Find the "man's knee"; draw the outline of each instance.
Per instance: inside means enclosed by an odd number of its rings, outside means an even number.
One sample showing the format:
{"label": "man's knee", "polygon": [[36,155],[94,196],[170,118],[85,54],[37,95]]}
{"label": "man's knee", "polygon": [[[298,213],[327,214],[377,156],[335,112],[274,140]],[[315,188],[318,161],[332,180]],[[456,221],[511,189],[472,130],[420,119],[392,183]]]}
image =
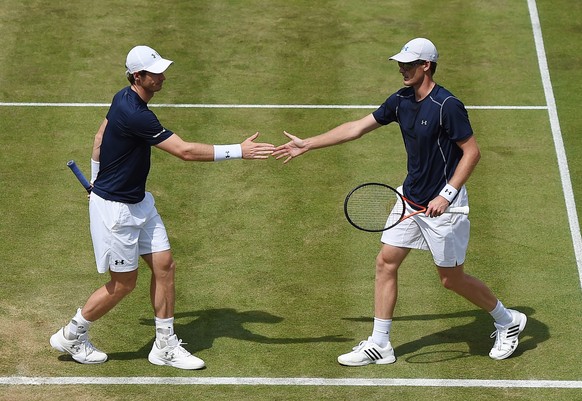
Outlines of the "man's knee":
{"label": "man's knee", "polygon": [[168,258],[162,258],[155,260],[155,261],[152,267],[152,279],[160,285],[169,286],[174,285],[176,265],[176,262],[170,257]]}
{"label": "man's knee", "polygon": [[449,290],[454,291],[457,286],[456,281],[454,278],[447,276],[441,276],[440,279],[442,285],[445,289]]}
{"label": "man's knee", "polygon": [[156,268],[157,275],[160,276],[165,277],[170,276],[174,276],[175,271],[177,266],[175,260],[171,259],[167,261],[164,261],[164,263],[160,263]]}
{"label": "man's knee", "polygon": [[160,278],[173,277],[176,269],[176,263],[174,260],[170,251],[165,251],[151,254],[143,255],[142,256],[152,271],[156,278]]}
{"label": "man's knee", "polygon": [[462,265],[454,267],[439,267],[439,274],[441,283],[444,288],[448,290],[455,291],[463,284],[465,276]]}
{"label": "man's knee", "polygon": [[110,282],[106,286],[109,292],[116,294],[122,297],[132,292],[135,288],[137,284],[137,269],[136,271],[123,273],[112,273]]}
{"label": "man's knee", "polygon": [[376,275],[387,275],[391,276],[396,274],[401,263],[404,257],[399,250],[391,248],[384,246],[377,256],[376,259]]}
{"label": "man's knee", "polygon": [[395,271],[394,264],[390,260],[385,258],[382,254],[380,252],[376,258],[376,273],[384,274],[388,273],[393,272]]}

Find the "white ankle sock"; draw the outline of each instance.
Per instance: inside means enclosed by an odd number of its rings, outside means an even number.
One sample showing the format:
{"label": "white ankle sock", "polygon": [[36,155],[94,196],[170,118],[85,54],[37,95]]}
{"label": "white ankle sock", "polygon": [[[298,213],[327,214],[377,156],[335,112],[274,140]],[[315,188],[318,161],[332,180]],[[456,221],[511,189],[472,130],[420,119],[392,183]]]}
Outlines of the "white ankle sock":
{"label": "white ankle sock", "polygon": [[71,340],[82,334],[86,333],[89,329],[89,328],[92,323],[84,318],[81,312],[81,308],[78,308],[76,315],[70,321],[66,328],[65,333],[69,340]]}
{"label": "white ankle sock", "polygon": [[165,340],[166,339],[174,334],[174,317],[168,318],[161,318],[155,317],[156,337],[157,339],[161,339]]}
{"label": "white ankle sock", "polygon": [[498,300],[496,307],[490,312],[490,314],[498,325],[502,326],[506,326],[510,324],[513,320],[513,316],[505,306]]}
{"label": "white ankle sock", "polygon": [[385,348],[390,341],[389,337],[391,328],[392,319],[384,319],[374,318],[374,323],[372,337],[372,341],[380,347]]}

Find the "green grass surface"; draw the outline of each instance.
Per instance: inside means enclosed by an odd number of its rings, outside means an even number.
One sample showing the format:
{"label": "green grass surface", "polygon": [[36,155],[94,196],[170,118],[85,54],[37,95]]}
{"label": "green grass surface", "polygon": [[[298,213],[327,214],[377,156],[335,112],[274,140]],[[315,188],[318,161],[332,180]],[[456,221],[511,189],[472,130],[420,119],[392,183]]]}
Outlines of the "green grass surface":
{"label": "green grass surface", "polygon": [[[188,349],[205,360],[209,368],[195,373],[157,367],[146,362],[154,330],[149,299],[149,273],[143,265],[137,290],[91,329],[94,343],[109,354],[111,360],[100,366],[82,366],[50,349],[48,339],[107,277],[96,274],[89,233],[86,196],[64,164],[74,158],[87,174],[92,140],[107,108],[0,107],[0,251],[3,273],[0,283],[0,376],[114,376],[393,378],[559,380],[581,380],[577,348],[582,312],[581,292],[547,110],[469,110],[470,117],[484,156],[469,183],[472,233],[466,269],[489,284],[507,306],[520,308],[529,315],[529,323],[516,356],[501,362],[489,360],[491,317],[441,287],[428,253],[413,252],[402,267],[399,300],[392,338],[398,360],[395,365],[348,369],[337,365],[336,358],[370,333],[372,316],[374,264],[380,237],[353,230],[343,217],[342,202],[346,193],[358,183],[369,181],[400,182],[405,176],[405,156],[398,126],[385,127],[356,142],[310,153],[284,166],[272,159],[264,162],[186,163],[155,150],[148,186],[166,223],[178,265],[176,329]],[[127,51],[135,44],[148,44],[175,62],[153,103],[324,104],[379,104],[402,84],[396,67],[385,60],[413,36],[427,36],[435,42],[441,55],[436,79],[469,105],[545,105],[526,1],[232,1],[102,2],[84,3],[4,0],[0,6],[0,102],[107,102],[125,83],[123,64]],[[490,400],[573,400],[582,398],[580,390],[507,388],[200,386],[1,386],[0,400],[127,399],[217,399],[290,400],[309,399]],[[317,134],[372,110],[222,109],[156,109],[162,123],[188,140],[210,143],[238,143],[257,130],[265,141],[282,144],[284,129],[301,136]],[[574,88],[582,77],[576,59],[580,53],[582,5],[570,2],[541,0],[538,4],[551,76],[576,199],[582,199],[581,93]]]}

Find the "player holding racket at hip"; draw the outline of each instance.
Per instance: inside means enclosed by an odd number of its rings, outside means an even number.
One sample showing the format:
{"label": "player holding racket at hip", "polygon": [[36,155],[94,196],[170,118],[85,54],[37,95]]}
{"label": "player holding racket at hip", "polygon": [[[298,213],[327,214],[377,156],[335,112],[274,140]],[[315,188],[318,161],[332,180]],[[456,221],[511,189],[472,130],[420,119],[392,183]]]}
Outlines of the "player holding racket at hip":
{"label": "player holding racket at hip", "polygon": [[109,110],[95,137],[92,155],[92,187],[89,204],[91,233],[98,272],[109,272],[110,281],[94,292],[67,325],[56,332],[50,339],[51,345],[59,351],[69,353],[79,363],[92,364],[106,362],[107,355],[93,346],[88,337],[89,326],[112,309],[136,287],[138,262],[140,255],[152,271],[151,286],[151,302],[154,310],[155,340],[147,359],[154,365],[165,365],[183,369],[199,369],[205,366],[204,362],[187,351],[174,331],[175,282],[175,266],[166,229],[156,209],[153,196],[145,190],[150,166],[151,148],[156,147],[186,161],[213,161],[241,159],[268,159],[274,149],[272,144],[254,142],[259,134],[254,134],[239,144],[225,145],[213,145],[183,141],[178,135],[163,127],[155,115],[147,105],[156,92],[160,91],[165,80],[164,73],[172,62],[163,58],[154,50],[146,46],[136,46],[127,55],[126,63],[129,85],[115,95]]}
{"label": "player holding racket at hip", "polygon": [[433,80],[437,65],[438,54],[433,42],[423,38],[417,38],[406,43],[400,52],[389,58],[397,62],[405,87],[390,96],[377,110],[361,119],[342,124],[325,133],[305,139],[301,139],[286,132],[289,142],[276,148],[272,155],[286,163],[310,150],[322,148],[354,140],[384,125],[394,122],[399,124],[407,153],[407,175],[400,190],[405,199],[427,208],[423,213],[413,215],[383,231],[381,239],[383,244],[376,260],[374,324],[372,334],[349,352],[338,357],[338,362],[343,365],[356,366],[393,363],[396,359],[390,340],[390,331],[398,293],[397,278],[399,268],[411,249],[430,250],[443,286],[455,292],[493,316],[495,342],[488,356],[498,360],[507,358],[514,352],[518,343],[518,336],[525,327],[527,319],[523,313],[506,308],[484,283],[464,272],[464,264],[469,238],[469,220],[466,214],[445,213],[449,207],[468,207],[468,198],[465,185],[480,158],[480,152],[464,104]]}

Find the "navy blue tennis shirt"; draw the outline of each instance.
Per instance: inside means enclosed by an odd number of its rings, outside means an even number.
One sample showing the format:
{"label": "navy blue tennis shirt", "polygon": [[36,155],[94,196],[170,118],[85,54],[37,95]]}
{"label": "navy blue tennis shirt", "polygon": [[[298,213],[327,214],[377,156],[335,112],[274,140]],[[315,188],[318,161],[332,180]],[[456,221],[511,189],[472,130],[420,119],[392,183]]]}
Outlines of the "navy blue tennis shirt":
{"label": "navy blue tennis shirt", "polygon": [[389,97],[373,114],[378,123],[384,125],[394,122],[399,124],[407,154],[407,167],[408,173],[403,185],[404,196],[417,203],[425,206],[437,196],[452,176],[463,153],[456,143],[471,137],[473,133],[465,106],[447,90],[436,84],[429,95],[418,103],[415,98],[414,88],[410,87],[403,88]]}
{"label": "navy blue tennis shirt", "polygon": [[93,192],[104,199],[126,203],[139,203],[145,196],[146,181],[150,169],[151,147],[162,142],[174,133],[164,128],[145,102],[128,86],[117,93],[113,98],[111,106],[106,117],[108,121],[103,136],[100,152],[100,167],[98,175],[94,183]]}

